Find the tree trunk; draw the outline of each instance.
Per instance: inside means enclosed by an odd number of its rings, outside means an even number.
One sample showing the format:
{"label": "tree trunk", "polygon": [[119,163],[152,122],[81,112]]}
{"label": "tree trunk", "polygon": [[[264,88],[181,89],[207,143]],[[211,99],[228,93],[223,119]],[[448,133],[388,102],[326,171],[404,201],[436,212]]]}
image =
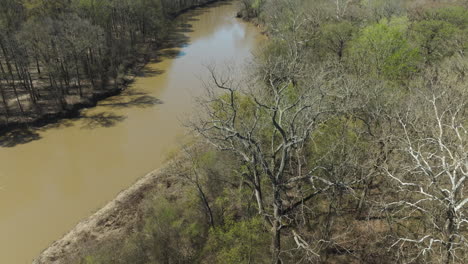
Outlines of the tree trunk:
{"label": "tree trunk", "polygon": [[38,58],[36,57],[35,59],[36,63],[36,67],[38,75],[39,78],[41,76],[41,72]]}
{"label": "tree trunk", "polygon": [[[2,43],[0,42],[1,49],[2,49],[7,67],[11,79],[11,83],[17,102],[19,108],[23,117],[24,117],[24,110],[21,104],[18,93],[16,87],[13,71],[11,65],[8,60],[8,56],[7,55],[6,50]],[[2,65],[1,69],[3,74],[5,74],[3,67]]]}
{"label": "tree trunk", "polygon": [[15,68],[17,75],[18,79],[21,80],[23,86],[26,92],[27,91],[29,93],[30,99],[34,106],[35,104],[36,106],[36,99],[34,94],[33,91],[29,85],[29,81],[23,69],[20,70],[20,68],[15,60],[14,66],[15,64]]}
{"label": "tree trunk", "polygon": [[82,88],[81,83],[79,71],[78,63],[78,59],[76,53],[75,55],[75,66],[77,79],[77,83],[78,85],[80,98],[84,97],[83,96]]}
{"label": "tree trunk", "polygon": [[55,98],[57,105],[61,106],[61,101],[58,95],[57,89],[54,83],[54,81],[50,73],[48,74],[49,78],[49,82],[52,89],[51,88],[52,96]]}
{"label": "tree trunk", "polygon": [[95,90],[96,86],[95,84],[94,77],[91,70],[91,62],[88,54],[86,54],[85,66],[88,77],[90,79],[93,90]]}
{"label": "tree trunk", "polygon": [[61,86],[63,90],[66,94],[69,94],[70,82],[69,74],[68,71],[64,65],[63,61],[61,59],[60,62],[61,69],[63,73],[64,78],[63,78],[65,82],[65,88],[62,87],[64,87],[62,83],[60,80]]}
{"label": "tree trunk", "polygon": [[274,185],[273,188],[274,194],[273,211],[273,215],[272,238],[272,264],[281,264],[282,262],[280,258],[281,248],[281,217],[282,203],[280,195],[279,187]]}
{"label": "tree trunk", "polygon": [[454,240],[456,234],[455,233],[455,209],[451,206],[450,206],[447,212],[447,217],[448,221],[447,226],[447,231],[448,239],[446,247],[446,262],[444,263],[448,264],[452,263],[453,257],[454,257],[452,252],[453,248]]}
{"label": "tree trunk", "polygon": [[2,101],[5,109],[5,116],[6,124],[8,124],[9,113],[9,109],[7,101],[5,92],[3,86],[0,81],[0,92],[2,97]]}
{"label": "tree trunk", "polygon": [[196,186],[201,198],[202,202],[204,205],[209,221],[210,226],[214,228],[215,226],[213,214],[210,206],[206,196],[202,188],[198,182],[196,182]]}

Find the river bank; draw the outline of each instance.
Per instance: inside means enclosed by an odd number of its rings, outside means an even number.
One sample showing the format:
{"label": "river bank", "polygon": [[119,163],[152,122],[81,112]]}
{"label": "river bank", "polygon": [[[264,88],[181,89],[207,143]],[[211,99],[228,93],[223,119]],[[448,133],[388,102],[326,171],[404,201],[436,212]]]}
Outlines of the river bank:
{"label": "river bank", "polygon": [[[63,119],[76,118],[80,116],[80,111],[84,109],[95,107],[101,101],[107,98],[118,95],[128,87],[147,64],[154,58],[153,55],[164,49],[177,48],[177,41],[174,41],[174,32],[177,31],[177,18],[181,15],[197,8],[203,7],[216,2],[226,0],[202,0],[188,6],[181,6],[181,10],[173,10],[166,18],[171,26],[170,32],[161,41],[146,43],[138,50],[137,54],[130,59],[124,67],[123,71],[117,74],[118,78],[115,80],[108,81],[99,89],[95,89],[87,95],[79,98],[73,93],[69,94],[66,99],[67,103],[63,109],[51,108],[47,111],[43,111],[30,116],[18,116],[9,119],[7,123],[0,124],[0,147],[10,147],[2,143],[1,137],[11,138],[15,136],[10,134],[18,130],[41,128],[50,124],[56,123]],[[74,93],[78,93],[77,86]]]}
{"label": "river bank", "polygon": [[0,148],[0,158],[3,162],[0,168],[0,234],[0,263],[29,263],[46,248],[76,226],[79,221],[86,218],[115,198],[119,192],[126,189],[149,172],[164,165],[168,154],[175,151],[187,131],[180,121],[193,114],[194,98],[204,95],[205,89],[202,80],[208,80],[209,74],[204,65],[211,63],[222,65],[227,62],[238,64],[250,59],[253,51],[264,38],[255,27],[235,18],[238,7],[238,1],[216,3],[190,11],[178,17],[179,23],[174,33],[175,48],[162,49],[154,55],[129,86],[117,95],[99,101],[95,107],[80,110],[80,117],[63,119],[38,129],[30,129],[27,134],[16,133],[1,143],[9,147]]}
{"label": "river bank", "polygon": [[119,238],[129,234],[136,229],[142,218],[142,208],[148,195],[153,191],[162,187],[163,183],[161,180],[168,172],[166,166],[148,174],[140,179],[130,187],[120,193],[117,197],[95,213],[77,224],[74,228],[60,239],[56,241],[39,255],[33,262],[33,264],[58,264],[75,263],[72,261],[78,261],[82,254],[87,248],[99,246],[100,243],[109,239],[113,239],[118,240]]}

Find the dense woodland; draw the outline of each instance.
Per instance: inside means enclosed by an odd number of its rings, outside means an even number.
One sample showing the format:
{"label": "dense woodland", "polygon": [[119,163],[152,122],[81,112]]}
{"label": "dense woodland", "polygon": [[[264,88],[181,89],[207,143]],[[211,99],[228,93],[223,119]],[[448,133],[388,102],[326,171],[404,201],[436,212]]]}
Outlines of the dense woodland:
{"label": "dense woodland", "polygon": [[173,16],[187,8],[210,1],[207,0],[34,0],[2,0],[0,7],[0,126],[7,127],[13,123],[28,123],[43,116],[66,111],[78,104],[85,104],[100,96],[117,91],[123,82],[127,70],[146,54],[148,50],[157,47],[167,36]]}
{"label": "dense woodland", "polygon": [[[108,241],[95,248],[87,249],[79,263],[429,263],[468,263],[468,58],[468,5],[463,1],[335,0],[243,0],[240,16],[262,26],[269,37],[266,45],[256,52],[254,61],[237,71],[227,64],[209,68],[213,77],[194,117],[185,122],[198,137],[175,156],[168,174],[157,191],[148,195],[141,224],[136,231],[122,239]],[[9,103],[23,93],[30,99],[17,101],[25,109],[40,109],[41,98],[54,95],[58,105],[64,106],[66,93],[84,93],[116,78],[127,56],[132,54],[139,43],[157,39],[164,26],[161,12],[168,8],[158,1],[107,1],[75,0],[63,6],[34,1],[26,2],[10,1],[0,7],[3,13],[1,43],[3,109],[6,115],[16,107]],[[245,78],[232,77],[233,72],[244,72]],[[38,106],[26,108],[26,101]],[[86,38],[78,32],[89,32]]]}

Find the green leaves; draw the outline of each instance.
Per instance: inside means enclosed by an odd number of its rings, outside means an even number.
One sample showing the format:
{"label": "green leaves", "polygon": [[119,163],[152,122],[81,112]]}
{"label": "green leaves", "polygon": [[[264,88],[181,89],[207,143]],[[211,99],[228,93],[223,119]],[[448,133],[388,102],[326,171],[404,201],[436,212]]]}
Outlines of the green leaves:
{"label": "green leaves", "polygon": [[438,20],[423,20],[414,24],[412,30],[412,36],[420,48],[422,56],[424,56],[426,62],[433,62],[439,60],[444,57],[452,55],[456,49],[456,35],[460,33],[458,29],[449,22]]}
{"label": "green leaves", "polygon": [[443,8],[436,9],[432,9],[426,12],[425,18],[429,20],[439,20],[447,22],[461,29],[468,28],[468,9],[460,6],[451,6]]}
{"label": "green leaves", "polygon": [[344,21],[337,23],[326,24],[322,26],[320,31],[321,33],[320,37],[321,43],[324,48],[325,49],[334,53],[340,58],[344,57],[344,52],[347,47],[348,42],[352,39],[353,35],[357,28],[348,21]]}
{"label": "green leaves", "polygon": [[356,39],[351,43],[351,60],[360,60],[360,63],[357,63],[358,70],[384,77],[393,80],[398,80],[406,78],[417,70],[421,60],[418,49],[411,46],[406,36],[409,24],[406,17],[400,17],[389,20],[383,19],[378,23],[366,27],[361,31]]}
{"label": "green leaves", "polygon": [[210,231],[210,237],[205,248],[205,251],[210,252],[216,252],[212,263],[226,264],[257,263],[268,263],[269,260],[268,251],[269,238],[268,233],[264,231],[263,220],[259,217],[255,217],[248,220],[236,221],[232,219],[227,221],[225,225]]}
{"label": "green leaves", "polygon": [[468,47],[468,9],[458,6],[452,6],[443,8],[427,10],[420,21],[415,22],[412,28],[412,37],[421,48],[421,52],[427,63],[433,63],[447,57],[449,57],[457,53],[463,54]]}

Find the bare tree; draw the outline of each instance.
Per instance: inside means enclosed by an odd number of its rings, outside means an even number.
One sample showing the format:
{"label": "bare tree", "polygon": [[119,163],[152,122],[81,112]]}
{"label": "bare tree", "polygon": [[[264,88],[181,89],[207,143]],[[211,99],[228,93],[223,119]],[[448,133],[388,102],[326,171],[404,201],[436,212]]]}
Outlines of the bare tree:
{"label": "bare tree", "polygon": [[[386,173],[395,183],[398,189],[395,194],[394,201],[387,204],[387,210],[392,211],[394,217],[400,225],[404,226],[404,233],[398,234],[392,248],[398,248],[400,254],[406,257],[405,261],[410,262],[420,259],[433,263],[466,263],[468,244],[468,205],[467,189],[468,167],[468,135],[466,114],[468,103],[466,81],[460,80],[455,74],[440,73],[436,71],[430,71],[410,99],[405,111],[399,114],[396,118],[401,127],[401,133],[395,136],[399,151],[395,153],[396,161],[383,169]],[[409,250],[416,247],[416,251]]]}
{"label": "bare tree", "polygon": [[[288,217],[308,201],[336,186],[346,189],[349,183],[342,182],[342,178],[328,179],[318,172],[326,169],[319,166],[309,167],[307,145],[311,139],[310,135],[325,121],[334,116],[342,99],[329,84],[326,70],[319,68],[306,78],[302,74],[305,66],[300,53],[291,52],[283,56],[270,56],[255,68],[255,77],[241,84],[234,82],[232,76],[236,74],[230,68],[229,75],[221,75],[213,67],[209,68],[213,80],[211,85],[207,85],[207,95],[199,100],[202,115],[195,121],[191,123],[192,128],[201,136],[220,150],[235,153],[243,162],[245,166],[244,177],[250,184],[254,192],[259,212],[272,227],[272,243],[273,263],[281,263],[281,239],[283,230],[290,230],[293,226],[293,218]],[[300,242],[299,236],[295,235]]]}
{"label": "bare tree", "polygon": [[337,20],[341,20],[343,16],[345,16],[346,13],[348,9],[348,7],[352,1],[353,0],[332,0],[335,2],[336,12],[336,18]]}

